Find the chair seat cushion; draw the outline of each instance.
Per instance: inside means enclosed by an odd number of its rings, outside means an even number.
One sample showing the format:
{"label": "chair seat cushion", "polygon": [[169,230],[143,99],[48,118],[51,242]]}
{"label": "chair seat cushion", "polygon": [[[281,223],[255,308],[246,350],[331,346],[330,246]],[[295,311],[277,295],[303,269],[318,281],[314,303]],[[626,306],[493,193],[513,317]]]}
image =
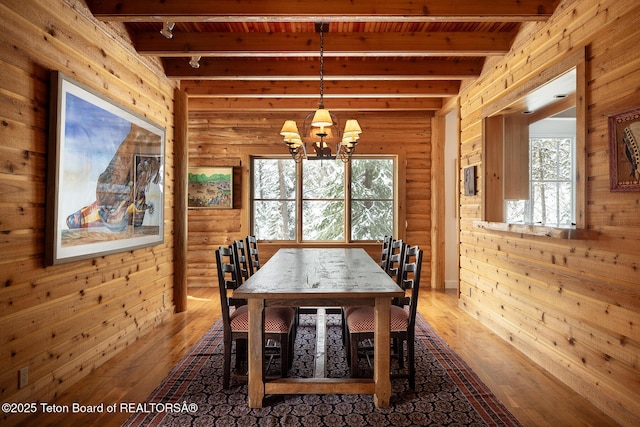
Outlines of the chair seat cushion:
{"label": "chair seat cushion", "polygon": [[[265,312],[265,333],[288,333],[294,318],[295,312],[293,308],[287,307],[266,307]],[[232,331],[237,332],[248,332],[248,305],[244,305],[237,308],[230,314]]]}
{"label": "chair seat cushion", "polygon": [[[374,320],[374,307],[370,306],[362,306],[358,307],[350,307],[345,312],[347,325],[351,333],[373,333],[375,328]],[[409,312],[401,307],[392,305],[391,307],[390,324],[390,328],[391,332],[402,331],[406,331],[408,326]]]}
{"label": "chair seat cushion", "polygon": [[344,306],[346,307],[342,307],[344,318],[347,318],[352,311],[362,307],[356,306]]}

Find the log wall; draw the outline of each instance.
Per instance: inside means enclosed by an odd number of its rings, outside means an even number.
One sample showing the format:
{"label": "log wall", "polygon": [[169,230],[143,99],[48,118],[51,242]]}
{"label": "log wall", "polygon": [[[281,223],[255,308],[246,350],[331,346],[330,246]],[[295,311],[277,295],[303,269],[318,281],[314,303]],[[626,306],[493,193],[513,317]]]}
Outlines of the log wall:
{"label": "log wall", "polygon": [[640,89],[640,4],[635,0],[568,0],[562,2],[551,20],[545,24],[526,24],[506,58],[487,64],[480,78],[461,90],[461,150],[460,181],[464,167],[478,164],[478,180],[482,189],[482,108],[525,82],[558,60],[586,47],[586,115],[586,227],[596,236],[583,240],[565,240],[480,229],[473,222],[482,219],[482,192],[476,197],[460,196],[461,244],[461,288],[459,305],[469,313],[623,425],[640,424],[640,268],[640,192],[610,192],[609,187],[609,163],[608,116],[638,107]]}
{"label": "log wall", "polygon": [[[21,1],[3,0],[0,4],[0,191],[0,397],[1,402],[50,402],[62,391],[148,332],[173,312],[172,291],[173,284],[172,185],[173,95],[174,85],[166,78],[159,64],[141,58],[135,53],[123,27],[106,25],[93,19],[84,2],[75,0]],[[165,197],[165,228],[164,243],[153,247],[44,268],[45,204],[46,183],[50,81],[50,70],[59,70],[132,111],[166,128]],[[28,366],[28,386],[18,389],[18,371]],[[9,416],[3,412],[0,419],[11,424],[19,423],[20,416]]]}
{"label": "log wall", "polygon": [[[0,231],[0,399],[4,402],[51,401],[55,396],[154,327],[172,312],[173,260],[173,84],[165,78],[160,65],[136,55],[123,27],[96,22],[80,0],[1,0],[0,5]],[[460,95],[461,166],[478,165],[478,185],[482,188],[482,108],[573,50],[587,47],[587,200],[586,225],[599,235],[589,240],[563,240],[485,230],[473,225],[481,216],[481,196],[460,197],[461,279],[460,306],[623,425],[639,425],[640,283],[640,192],[610,193],[607,116],[637,107],[640,82],[640,7],[636,0],[565,0],[547,24],[526,24],[506,58],[488,63],[481,78],[465,86]],[[167,128],[165,183],[165,242],[160,246],[44,268],[44,238],[48,124],[49,70],[60,70],[124,106]],[[293,114],[189,113],[189,165],[194,166],[235,166],[234,210],[188,210],[188,281],[190,286],[215,286],[214,248],[248,234],[248,161],[251,154],[285,153],[278,134],[283,120]],[[425,249],[423,277],[429,277],[431,213],[431,116],[424,113],[364,113],[358,116],[364,131],[358,152],[397,154],[400,168],[400,237]],[[18,370],[29,366],[29,385],[18,390]],[[278,247],[262,245],[265,261]],[[377,257],[378,247],[366,248]]]}
{"label": "log wall", "polygon": [[[244,238],[249,232],[249,155],[286,155],[287,151],[279,132],[285,119],[296,118],[301,122],[305,113],[226,113],[189,111],[189,166],[234,166],[234,210],[188,209],[188,286],[217,286],[214,251],[218,246],[231,244],[235,239]],[[431,113],[371,113],[352,113],[353,117],[358,119],[363,130],[361,141],[358,145],[358,153],[396,155],[398,159],[399,219],[399,229],[397,234],[411,244],[421,246],[424,250],[422,276],[427,284],[430,276],[430,236],[431,218],[430,209],[431,187]],[[278,244],[260,244],[261,261],[266,260],[278,249]],[[374,257],[379,258],[379,245],[362,245]],[[347,114],[336,111],[338,117]]]}

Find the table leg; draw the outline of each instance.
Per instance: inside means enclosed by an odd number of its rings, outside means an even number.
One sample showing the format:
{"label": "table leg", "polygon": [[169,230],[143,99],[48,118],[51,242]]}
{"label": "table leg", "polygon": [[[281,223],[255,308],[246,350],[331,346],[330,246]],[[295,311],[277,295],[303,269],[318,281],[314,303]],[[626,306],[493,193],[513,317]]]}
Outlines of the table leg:
{"label": "table leg", "polygon": [[263,332],[264,328],[263,324],[264,318],[263,314],[264,308],[264,300],[252,298],[248,300],[248,321],[249,325],[248,338],[248,406],[251,408],[262,408],[265,390],[263,371],[263,353],[264,341]]}
{"label": "table leg", "polygon": [[382,407],[389,406],[391,393],[390,366],[390,317],[391,301],[389,297],[376,298],[375,305],[375,323],[374,346],[374,381],[375,385],[374,400],[375,407]]}

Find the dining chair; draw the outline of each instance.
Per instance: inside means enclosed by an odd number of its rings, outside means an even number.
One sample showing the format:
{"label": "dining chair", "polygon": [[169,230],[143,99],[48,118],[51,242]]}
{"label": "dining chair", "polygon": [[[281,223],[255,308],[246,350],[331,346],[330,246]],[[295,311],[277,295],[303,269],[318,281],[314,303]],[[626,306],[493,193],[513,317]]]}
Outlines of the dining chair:
{"label": "dining chair", "polygon": [[[388,256],[385,270],[389,276],[393,278],[397,283],[402,270],[402,262],[406,248],[406,244],[400,239],[396,239],[390,238],[389,247],[387,251],[387,256]],[[358,306],[344,306],[342,310],[343,343],[346,349],[349,345],[349,332],[347,328],[346,321],[347,317],[352,310],[358,308]],[[350,363],[349,357],[347,360]]]}
{"label": "dining chair", "polygon": [[245,240],[246,244],[246,248],[248,264],[249,268],[249,274],[252,275],[256,271],[260,269],[260,263],[258,247],[258,243],[256,237],[252,235],[248,235]]}
{"label": "dining chair", "polygon": [[[218,275],[218,283],[220,292],[223,329],[224,359],[223,366],[223,388],[228,389],[232,375],[237,380],[247,380],[247,375],[238,373],[242,361],[247,360],[248,325],[248,307],[245,300],[232,298],[229,293],[241,285],[242,279],[238,273],[239,267],[233,246],[221,246],[215,252]],[[266,307],[264,311],[264,341],[271,340],[279,344],[280,368],[280,375],[285,378],[291,365],[293,353],[293,339],[294,309],[287,307]],[[231,358],[233,341],[236,343],[235,371],[233,375],[231,369]]]}
{"label": "dining chair", "polygon": [[[394,345],[399,367],[404,368],[404,343],[407,343],[407,374],[392,374],[393,378],[408,378],[410,388],[415,390],[415,321],[418,301],[423,251],[417,246],[411,246],[405,250],[402,262],[402,271],[398,284],[405,290],[406,298],[400,299],[391,305],[390,327],[391,335]],[[360,348],[359,344],[365,340],[372,340],[374,336],[374,307],[370,306],[351,307],[346,316],[346,328],[348,332],[348,345],[347,349],[351,377],[359,377],[358,358]]]}

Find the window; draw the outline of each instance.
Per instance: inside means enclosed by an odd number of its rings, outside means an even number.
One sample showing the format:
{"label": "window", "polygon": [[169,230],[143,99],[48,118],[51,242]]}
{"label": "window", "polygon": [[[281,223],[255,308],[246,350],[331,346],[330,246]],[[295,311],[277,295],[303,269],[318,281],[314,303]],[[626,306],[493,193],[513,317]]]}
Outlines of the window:
{"label": "window", "polygon": [[252,232],[259,240],[295,240],[295,231],[297,227],[296,202],[296,164],[293,160],[285,159],[252,159],[252,179],[253,187],[252,214],[253,222]]}
{"label": "window", "polygon": [[341,161],[307,161],[302,162],[302,240],[311,241],[317,240],[324,241],[337,241],[344,240],[345,232],[345,167]]}
{"label": "window", "polygon": [[351,162],[306,160],[298,164],[289,158],[275,158],[257,157],[252,159],[251,176],[252,181],[251,210],[251,232],[260,240],[324,241],[335,242],[381,240],[384,236],[394,234],[395,204],[394,194],[395,172],[394,159],[389,157],[354,157]]}
{"label": "window", "polygon": [[384,236],[393,234],[394,204],[393,190],[394,172],[394,166],[392,161],[384,159],[353,159],[351,171],[352,176],[351,183],[351,232],[353,240],[381,240]]}
{"label": "window", "polygon": [[562,238],[580,238],[587,235],[585,228],[585,136],[585,52],[581,50],[540,72],[510,92],[483,108],[483,168],[482,185],[483,217],[478,226],[490,229]]}
{"label": "window", "polygon": [[555,227],[570,227],[575,224],[574,202],[574,187],[571,175],[573,165],[572,156],[573,138],[531,138],[530,143],[531,154],[530,159],[530,199],[524,200],[506,200],[506,222],[513,223],[532,224]]}
{"label": "window", "polygon": [[565,228],[575,226],[575,187],[573,177],[575,173],[575,113],[562,114],[533,123],[529,127],[529,177],[529,198],[520,200],[506,200],[506,222],[510,223],[531,224],[544,226]]}

